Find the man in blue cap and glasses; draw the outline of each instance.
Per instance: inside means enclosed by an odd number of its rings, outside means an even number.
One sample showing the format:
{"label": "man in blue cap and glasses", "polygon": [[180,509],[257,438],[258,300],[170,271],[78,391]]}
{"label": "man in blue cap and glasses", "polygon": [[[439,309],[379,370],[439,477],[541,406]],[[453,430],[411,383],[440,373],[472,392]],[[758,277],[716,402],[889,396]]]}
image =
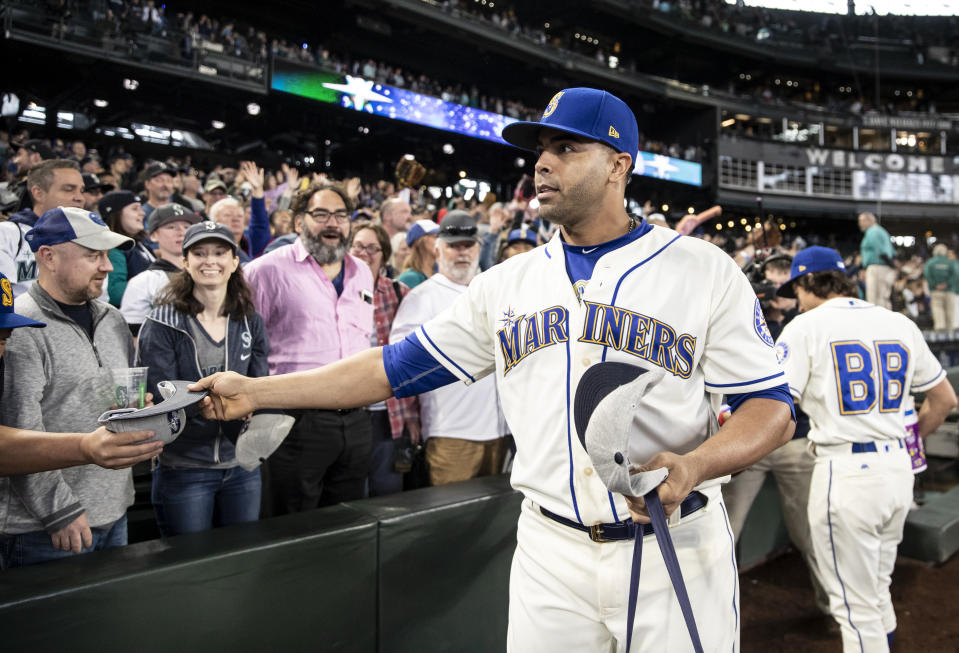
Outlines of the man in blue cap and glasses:
{"label": "man in blue cap and glasses", "polygon": [[[571,88],[555,94],[538,122],[516,122],[503,129],[504,141],[536,152],[535,187],[540,217],[561,226],[550,242],[480,273],[449,308],[394,345],[365,352],[321,369],[250,380],[228,373],[203,379],[197,386],[213,390],[204,410],[222,419],[267,406],[343,408],[426,391],[457,380],[469,383],[493,374],[517,447],[510,482],[524,494],[510,584],[508,650],[516,652],[591,651],[702,651],[694,642],[705,642],[711,650],[739,650],[738,591],[733,545],[719,487],[730,473],[747,466],[790,439],[792,406],[755,293],[731,259],[714,246],[647,223],[625,211],[625,191],[638,151],[638,128],[633,113],[621,99],[599,89]],[[623,439],[602,469],[649,472],[640,484],[647,495],[629,499],[611,487],[593,457],[589,434]],[[675,544],[673,565],[654,552],[635,565],[642,540],[666,539],[669,531]],[[715,416],[723,395],[729,396],[734,413],[720,429]],[[672,583],[678,566],[685,578],[683,610],[678,610]],[[639,383],[622,404],[616,387]],[[605,402],[589,388],[594,384],[615,401]]]}

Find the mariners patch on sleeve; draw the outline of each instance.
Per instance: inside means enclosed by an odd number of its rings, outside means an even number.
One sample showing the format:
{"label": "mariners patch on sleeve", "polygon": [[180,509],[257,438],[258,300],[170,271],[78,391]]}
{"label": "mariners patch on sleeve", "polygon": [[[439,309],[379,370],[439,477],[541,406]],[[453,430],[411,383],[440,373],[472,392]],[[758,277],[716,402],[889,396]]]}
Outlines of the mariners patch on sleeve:
{"label": "mariners patch on sleeve", "polygon": [[775,344],[767,325],[762,311],[759,299],[757,297],[754,307],[754,329],[762,341],[772,348]]}
{"label": "mariners patch on sleeve", "polygon": [[784,341],[780,341],[780,342],[776,344],[775,349],[778,361],[780,365],[784,364],[787,359],[789,355],[790,351],[788,344]]}

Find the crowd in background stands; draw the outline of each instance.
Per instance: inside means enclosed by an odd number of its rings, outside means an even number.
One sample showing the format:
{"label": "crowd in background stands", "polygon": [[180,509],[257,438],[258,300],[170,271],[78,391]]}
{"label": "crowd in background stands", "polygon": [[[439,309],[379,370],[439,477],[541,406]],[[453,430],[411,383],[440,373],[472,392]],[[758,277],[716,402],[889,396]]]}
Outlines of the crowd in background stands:
{"label": "crowd in background stands", "polygon": [[942,46],[949,49],[948,65],[959,66],[959,53],[953,48],[959,33],[959,20],[954,16],[937,16],[933,17],[909,15],[893,16],[858,15],[854,16],[796,11],[790,12],[746,5],[740,2],[733,4],[720,0],[640,0],[644,4],[663,13],[673,14],[720,32],[754,40],[769,40],[774,44],[785,44],[798,47],[815,46],[833,53],[842,53],[859,37],[876,38],[910,47],[916,62],[921,65],[926,61],[925,50],[931,46]]}
{"label": "crowd in background stands", "polygon": [[[176,41],[183,57],[190,61],[197,48],[213,49],[262,65],[272,56],[356,76],[524,120],[534,119],[539,111],[520,100],[503,98],[461,81],[443,80],[387,62],[377,61],[353,53],[335,52],[320,43],[296,42],[226,18],[196,15],[190,10],[174,12],[152,0],[105,0],[76,8],[72,0],[56,0],[47,6],[55,30],[65,34],[70,21],[92,18],[98,35],[125,38],[134,48],[137,34],[146,33]],[[840,54],[860,35],[872,38],[876,29],[873,16],[808,15],[728,4],[722,0],[636,0],[644,6],[716,30],[754,40],[803,47],[815,45]],[[885,99],[878,107],[853,85],[841,91],[807,80],[789,87],[784,79],[779,85],[771,79],[729,80],[728,91],[768,105],[811,104],[832,112],[862,114],[877,111],[886,113],[921,112],[935,113],[935,103],[919,89],[911,95]],[[591,45],[569,34],[547,32],[539,22],[534,26],[521,22],[513,8],[503,4],[496,10],[469,0],[444,0],[442,10],[468,16],[516,36],[592,58],[604,65],[615,52],[622,70],[635,73],[636,63],[618,44]],[[955,17],[882,17],[878,23],[880,37],[910,46],[918,64],[926,61],[929,47],[948,48],[947,63],[959,66],[959,52],[952,45],[959,34],[959,20]],[[690,148],[653,141],[646,150],[676,156],[679,151],[701,161],[701,154]]]}

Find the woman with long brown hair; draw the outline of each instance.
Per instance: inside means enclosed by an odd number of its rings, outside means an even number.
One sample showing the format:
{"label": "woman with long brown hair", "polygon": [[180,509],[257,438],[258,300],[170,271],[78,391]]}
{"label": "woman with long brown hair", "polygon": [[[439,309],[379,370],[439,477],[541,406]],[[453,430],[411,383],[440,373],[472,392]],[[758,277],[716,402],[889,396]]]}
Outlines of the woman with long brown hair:
{"label": "woman with long brown hair", "polygon": [[[219,371],[232,370],[252,377],[268,375],[269,342],[262,318],[255,312],[251,291],[243,277],[233,233],[226,225],[205,221],[188,228],[183,240],[184,269],[174,274],[139,333],[137,365],[149,366],[148,385],[156,395],[158,381],[169,379],[196,380]],[[247,471],[238,465],[235,446],[244,424],[241,419],[227,422],[208,420],[198,415],[191,417],[180,437],[166,446],[153,473],[152,501],[162,536],[207,530],[213,527],[258,520],[261,487],[260,470]]]}

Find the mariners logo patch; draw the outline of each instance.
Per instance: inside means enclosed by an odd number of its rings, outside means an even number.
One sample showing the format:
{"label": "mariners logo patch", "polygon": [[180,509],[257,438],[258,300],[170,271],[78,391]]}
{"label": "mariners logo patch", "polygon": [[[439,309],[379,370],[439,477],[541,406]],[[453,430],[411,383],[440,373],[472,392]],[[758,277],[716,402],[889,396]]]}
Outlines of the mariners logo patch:
{"label": "mariners logo patch", "polygon": [[777,358],[780,365],[784,364],[788,357],[790,352],[790,350],[787,343],[782,341],[776,344],[775,350]]}
{"label": "mariners logo patch", "polygon": [[543,114],[542,118],[544,119],[550,116],[554,112],[563,93],[562,91],[555,94],[548,104]]}
{"label": "mariners logo patch", "polygon": [[754,329],[761,340],[771,347],[775,347],[775,343],[768,328],[762,311],[759,299],[757,297],[754,307]]}
{"label": "mariners logo patch", "polygon": [[181,423],[180,418],[177,411],[169,412],[167,416],[171,434],[176,434],[180,431]]}

